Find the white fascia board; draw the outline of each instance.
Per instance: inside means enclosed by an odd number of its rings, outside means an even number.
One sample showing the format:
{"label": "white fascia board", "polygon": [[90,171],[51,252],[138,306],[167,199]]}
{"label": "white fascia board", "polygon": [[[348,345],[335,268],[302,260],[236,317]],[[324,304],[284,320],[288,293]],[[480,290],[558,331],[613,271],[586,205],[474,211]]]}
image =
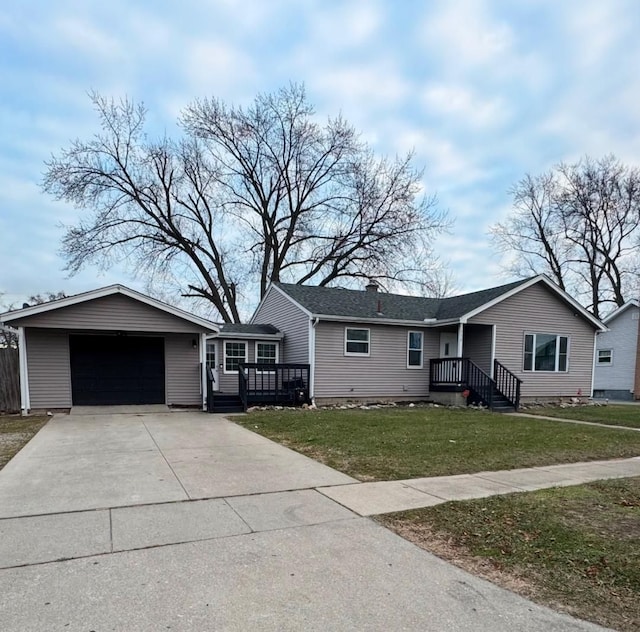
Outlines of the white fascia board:
{"label": "white fascia board", "polygon": [[606,326],[581,305],[566,292],[554,283],[545,275],[538,275],[475,309],[463,315],[459,320],[465,324],[471,318],[494,306],[528,288],[540,282],[542,282],[562,299],[571,305],[574,309],[594,326],[599,331],[607,331]]}
{"label": "white fascia board", "polygon": [[62,308],[71,306],[88,301],[117,294],[121,294],[182,319],[198,325],[203,328],[214,332],[219,330],[219,326],[212,322],[194,315],[121,285],[116,284],[41,304],[8,312],[2,315],[3,322],[9,322]]}
{"label": "white fascia board", "polygon": [[632,307],[640,307],[640,305],[637,300],[631,299],[623,305],[619,307],[601,321],[606,325],[610,322],[615,319],[623,313],[628,309]]}
{"label": "white fascia board", "polygon": [[273,334],[259,333],[226,332],[219,332],[219,333],[210,335],[209,338],[224,339],[239,339],[239,338],[255,340],[281,340],[285,335],[281,332]]}

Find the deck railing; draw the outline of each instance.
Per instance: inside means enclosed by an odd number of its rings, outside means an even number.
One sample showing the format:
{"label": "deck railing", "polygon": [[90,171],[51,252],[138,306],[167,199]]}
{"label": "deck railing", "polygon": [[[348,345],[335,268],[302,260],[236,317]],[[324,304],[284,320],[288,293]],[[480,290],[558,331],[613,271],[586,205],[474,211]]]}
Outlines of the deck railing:
{"label": "deck railing", "polygon": [[252,404],[274,404],[297,405],[309,402],[310,364],[284,363],[240,363],[238,373],[239,382],[238,391],[245,410]]}
{"label": "deck railing", "polygon": [[430,359],[430,386],[445,385],[460,385],[465,381],[464,366],[464,359],[461,357],[450,358]]}
{"label": "deck railing", "polygon": [[516,411],[519,407],[521,386],[522,381],[497,360],[494,360],[494,378],[498,389],[507,400],[512,404]]}
{"label": "deck railing", "polygon": [[468,388],[473,396],[472,400],[480,401],[487,406],[491,408],[499,395],[517,410],[520,400],[521,380],[499,362],[494,360],[494,379],[468,358],[457,357],[451,358],[430,359],[430,390],[437,391],[458,391]]}

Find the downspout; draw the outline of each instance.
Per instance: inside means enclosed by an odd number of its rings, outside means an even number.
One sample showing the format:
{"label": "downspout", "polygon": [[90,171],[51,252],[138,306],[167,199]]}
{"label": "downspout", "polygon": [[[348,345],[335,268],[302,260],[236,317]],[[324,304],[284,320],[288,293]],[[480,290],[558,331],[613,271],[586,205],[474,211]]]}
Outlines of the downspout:
{"label": "downspout", "polygon": [[20,385],[21,395],[21,414],[26,415],[30,410],[30,398],[28,372],[27,352],[26,341],[26,333],[23,327],[18,327],[18,340],[19,362]]}
{"label": "downspout", "polygon": [[207,382],[206,359],[206,333],[202,332],[200,336],[200,348],[199,353],[200,357],[201,377],[202,410],[207,411]]}
{"label": "downspout", "polygon": [[310,383],[309,388],[309,396],[313,405],[315,405],[314,396],[315,398],[315,367],[316,327],[319,321],[319,318],[309,318],[309,356],[310,374],[309,379]]}

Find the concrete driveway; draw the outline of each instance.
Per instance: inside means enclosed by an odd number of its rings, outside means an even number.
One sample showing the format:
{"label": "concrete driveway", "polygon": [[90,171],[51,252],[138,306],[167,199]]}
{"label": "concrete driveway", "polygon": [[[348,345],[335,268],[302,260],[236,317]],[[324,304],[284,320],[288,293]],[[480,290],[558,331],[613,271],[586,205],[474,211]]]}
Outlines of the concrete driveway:
{"label": "concrete driveway", "polygon": [[366,518],[357,516],[321,493],[322,487],[353,483],[350,478],[220,418],[197,413],[56,416],[0,474],[0,627],[3,631],[46,630],[88,631],[223,630],[432,630],[436,631],[595,630],[599,628],[553,612],[476,578],[424,552]]}

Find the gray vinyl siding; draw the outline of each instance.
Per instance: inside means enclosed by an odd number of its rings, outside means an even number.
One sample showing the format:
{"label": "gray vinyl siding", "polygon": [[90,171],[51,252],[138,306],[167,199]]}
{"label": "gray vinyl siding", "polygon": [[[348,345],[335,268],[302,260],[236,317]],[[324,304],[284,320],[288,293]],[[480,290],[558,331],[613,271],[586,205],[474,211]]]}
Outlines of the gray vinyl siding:
{"label": "gray vinyl siding", "polygon": [[[407,332],[420,329],[401,326],[363,325],[320,321],[316,327],[315,398],[381,398],[385,397],[415,399],[426,397],[429,391],[429,359],[438,357],[439,345],[439,333],[427,329],[423,329],[423,369],[407,369]],[[344,356],[344,335],[346,327],[362,327],[370,329],[370,356]]]}
{"label": "gray vinyl siding", "polygon": [[607,324],[610,331],[599,334],[596,340],[596,349],[612,349],[612,363],[608,366],[595,364],[595,372],[594,389],[601,390],[621,390],[633,392],[636,361],[636,352],[638,340],[638,331],[639,321],[637,320],[640,309],[633,305]]}
{"label": "gray vinyl siding", "polygon": [[468,325],[464,327],[463,348],[463,356],[470,359],[486,373],[490,375],[492,370],[491,361],[492,333],[492,328],[488,326]]}
{"label": "gray vinyl siding", "polygon": [[170,405],[180,405],[185,406],[198,405],[202,404],[199,347],[193,348],[193,336],[188,334],[167,334],[165,338],[166,403]]}
{"label": "gray vinyl siding", "polygon": [[182,332],[187,333],[204,331],[198,325],[123,295],[114,294],[31,316],[12,322],[12,326],[40,327],[61,329],[152,332]]}
{"label": "gray vinyl siding", "polygon": [[274,288],[272,287],[254,315],[251,322],[258,324],[270,324],[276,327],[285,335],[281,347],[281,356],[280,361],[286,363],[309,363],[309,316]]}
{"label": "gray vinyl siding", "polygon": [[32,409],[43,409],[70,408],[72,404],[69,353],[68,332],[30,328],[25,330],[26,340],[30,401]]}
{"label": "gray vinyl siding", "polygon": [[[578,396],[591,396],[591,387],[595,328],[576,313],[540,282],[508,298],[469,320],[471,324],[496,324],[496,358],[522,380],[522,397],[539,398]],[[565,372],[532,372],[523,370],[525,333],[545,333],[569,336],[569,370]]]}

